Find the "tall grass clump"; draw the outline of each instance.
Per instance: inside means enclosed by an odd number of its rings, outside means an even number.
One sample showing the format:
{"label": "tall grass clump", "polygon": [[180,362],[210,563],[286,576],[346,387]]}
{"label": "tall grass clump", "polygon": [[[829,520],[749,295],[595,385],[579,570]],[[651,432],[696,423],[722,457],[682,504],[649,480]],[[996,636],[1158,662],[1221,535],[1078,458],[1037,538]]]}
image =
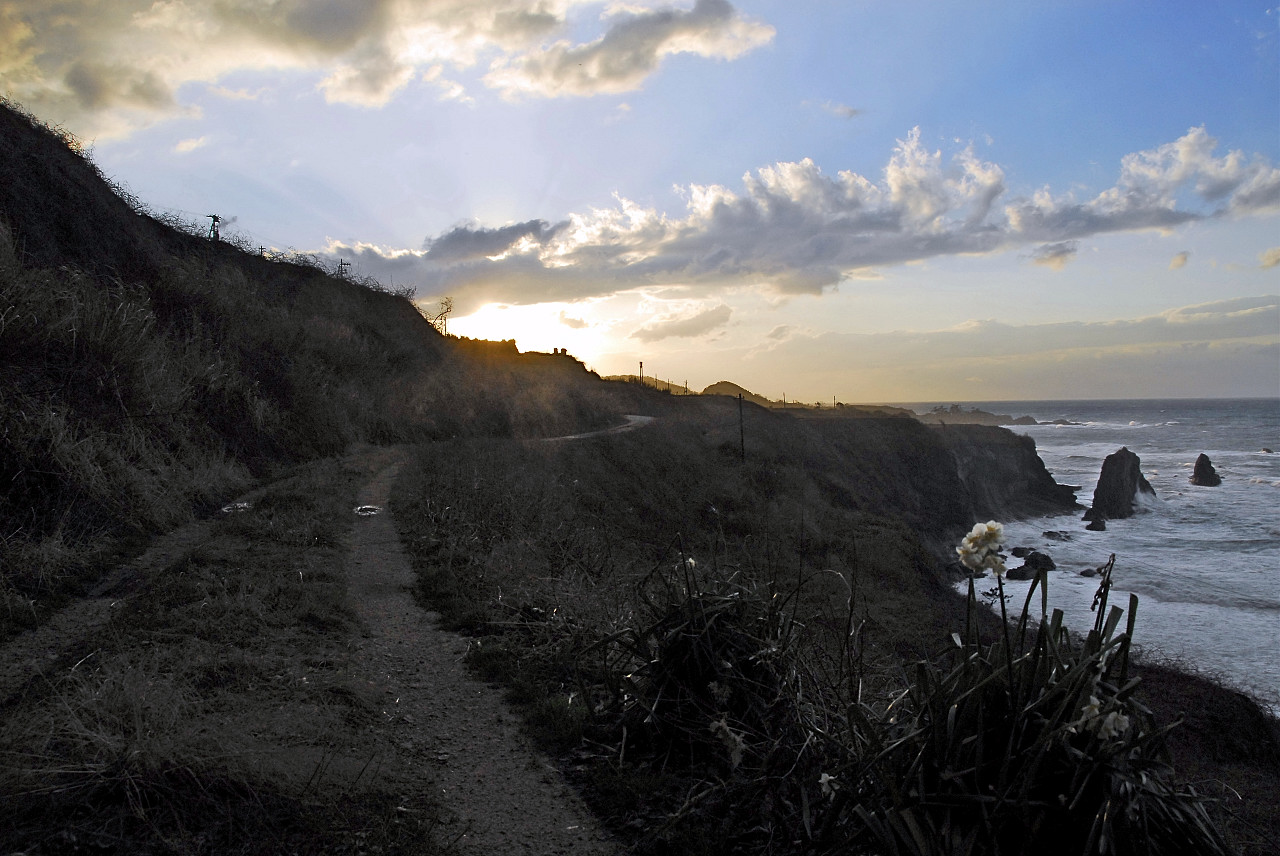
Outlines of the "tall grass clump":
{"label": "tall grass clump", "polygon": [[[583,653],[584,661],[599,656],[609,693],[600,710],[612,717],[619,758],[695,771],[687,801],[666,821],[701,827],[710,852],[945,854],[1223,854],[1231,852],[1194,789],[1173,785],[1164,745],[1167,733],[1136,696],[1138,681],[1128,675],[1137,602],[1132,596],[1127,611],[1109,605],[1110,563],[1102,575],[1094,627],[1077,639],[1063,626],[1061,610],[1048,611],[1045,574],[1035,581],[1021,612],[989,640],[980,639],[976,615],[943,653],[910,667],[901,690],[887,699],[868,692],[855,613],[849,610],[843,641],[825,639],[825,654],[844,660],[844,669],[822,667],[790,594],[774,584],[756,588],[720,574],[701,576],[689,560],[642,589],[652,620],[611,634]],[[966,559],[1002,575],[998,524]],[[971,582],[968,602],[972,614],[978,601]]]}
{"label": "tall grass clump", "polygon": [[[1171,726],[1160,726],[1136,696],[1138,681],[1128,675],[1138,598],[1131,596],[1124,628],[1125,611],[1108,603],[1112,559],[1104,570],[1095,603],[1096,623],[1082,638],[1074,638],[1063,625],[1061,610],[1048,611],[1045,573],[1034,581],[1020,614],[987,643],[980,639],[973,621],[942,656],[916,664],[907,689],[882,711],[852,706],[838,746],[844,761],[830,770],[822,824],[830,840],[896,854],[1003,853],[1096,854],[1221,854],[1231,852],[1193,788],[1173,786],[1163,742]],[[998,600],[1004,602],[998,523],[977,526],[960,549],[966,565],[996,571]],[[968,603],[973,611],[977,603],[971,580]]]}

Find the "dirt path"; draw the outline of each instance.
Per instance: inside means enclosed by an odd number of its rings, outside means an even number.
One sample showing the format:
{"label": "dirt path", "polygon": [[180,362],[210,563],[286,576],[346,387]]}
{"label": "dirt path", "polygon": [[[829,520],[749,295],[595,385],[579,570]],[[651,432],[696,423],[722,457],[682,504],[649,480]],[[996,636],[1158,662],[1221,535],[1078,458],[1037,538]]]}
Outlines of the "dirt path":
{"label": "dirt path", "polygon": [[549,438],[545,438],[542,442],[553,442],[577,440],[628,432],[653,422],[655,417],[639,415],[625,415],[626,422],[620,425],[605,429],[601,429],[582,433]]}
{"label": "dirt path", "polygon": [[[371,731],[348,733],[342,763],[331,760],[336,786],[353,788],[374,758],[362,788],[424,797],[441,807],[445,824],[436,830],[441,841],[454,842],[462,853],[526,856],[594,856],[618,851],[573,790],[521,732],[518,717],[508,709],[499,690],[472,678],[463,662],[467,640],[438,628],[435,615],[421,610],[410,593],[415,578],[388,509],[390,491],[398,473],[411,454],[408,448],[362,447],[333,463],[365,480],[355,505],[377,507],[378,513],[358,513],[349,532],[343,562],[350,602],[362,627],[340,668],[355,685],[364,685],[359,696],[381,713],[381,723]],[[38,628],[9,639],[0,648],[0,709],[22,704],[30,688],[51,685],[78,667],[86,649],[140,590],[143,582],[213,540],[214,521],[197,521],[156,539],[141,556],[111,571],[88,596],[71,603]],[[293,752],[299,770],[316,763],[310,745],[294,746],[285,742],[265,748],[286,761]],[[315,711],[303,706],[293,711],[300,733]],[[264,484],[236,501],[252,503],[273,488]],[[242,561],[254,561],[248,541]]]}
{"label": "dirt path", "polygon": [[434,614],[421,611],[410,594],[414,576],[388,509],[389,492],[408,454],[401,450],[376,450],[381,468],[359,493],[358,505],[378,507],[379,512],[360,516],[352,530],[347,565],[350,597],[366,629],[352,657],[352,666],[365,676],[375,694],[384,699],[383,712],[403,753],[393,764],[410,764],[427,779],[449,819],[442,837],[456,840],[465,853],[550,855],[555,854],[609,854],[617,851],[577,796],[545,758],[530,745],[497,689],[471,679],[462,660],[467,647],[464,638],[437,628]]}

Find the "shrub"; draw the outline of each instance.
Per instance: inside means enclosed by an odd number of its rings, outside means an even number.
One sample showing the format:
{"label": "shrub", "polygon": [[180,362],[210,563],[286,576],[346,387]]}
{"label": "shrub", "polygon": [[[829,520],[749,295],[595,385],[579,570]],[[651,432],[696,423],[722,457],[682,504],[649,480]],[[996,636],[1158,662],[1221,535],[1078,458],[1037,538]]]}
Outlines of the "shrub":
{"label": "shrub", "polygon": [[[822,813],[823,843],[874,847],[892,854],[1016,853],[1031,847],[1045,854],[1224,854],[1230,851],[1193,789],[1172,786],[1163,743],[1170,726],[1160,727],[1134,695],[1138,680],[1128,678],[1128,661],[1138,599],[1130,596],[1127,626],[1118,632],[1125,611],[1107,604],[1114,556],[1105,568],[1095,605],[1098,615],[1095,625],[1078,644],[1063,625],[1061,610],[1048,614],[1045,572],[1033,584],[1014,628],[1006,622],[996,642],[984,645],[970,623],[964,638],[955,633],[950,650],[934,660],[917,663],[909,688],[877,717],[864,706],[853,706],[835,750],[845,758],[826,783],[829,797]],[[1039,621],[1033,631],[1028,625],[1036,592],[1040,595]],[[977,602],[971,580],[968,600],[972,612]],[[1003,608],[1003,582],[997,575],[997,591]]]}

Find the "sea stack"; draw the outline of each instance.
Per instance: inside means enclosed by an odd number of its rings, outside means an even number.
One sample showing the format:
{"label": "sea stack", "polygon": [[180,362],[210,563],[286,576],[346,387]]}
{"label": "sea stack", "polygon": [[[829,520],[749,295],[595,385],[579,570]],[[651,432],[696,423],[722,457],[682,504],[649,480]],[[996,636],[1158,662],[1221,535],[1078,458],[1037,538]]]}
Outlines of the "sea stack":
{"label": "sea stack", "polygon": [[1217,473],[1207,454],[1201,453],[1196,460],[1190,481],[1193,485],[1213,487],[1221,485],[1221,478]]}
{"label": "sea stack", "polygon": [[1134,515],[1137,496],[1141,492],[1155,497],[1156,493],[1141,472],[1140,457],[1123,446],[1104,460],[1099,480],[1094,492],[1092,507],[1085,514],[1083,519],[1090,521],[1101,515],[1105,519],[1125,519]]}

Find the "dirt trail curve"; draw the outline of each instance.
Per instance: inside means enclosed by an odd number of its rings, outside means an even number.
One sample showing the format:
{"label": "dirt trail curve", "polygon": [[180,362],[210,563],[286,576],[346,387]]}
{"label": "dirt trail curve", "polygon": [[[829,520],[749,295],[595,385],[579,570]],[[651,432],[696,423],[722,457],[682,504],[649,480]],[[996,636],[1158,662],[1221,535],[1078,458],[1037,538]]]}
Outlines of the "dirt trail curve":
{"label": "dirt trail curve", "polygon": [[432,783],[436,799],[451,817],[443,832],[446,839],[456,838],[464,853],[545,856],[556,854],[610,854],[618,851],[556,769],[529,744],[499,690],[470,678],[463,661],[467,641],[456,634],[439,630],[433,613],[424,613],[412,599],[413,573],[387,508],[390,490],[407,456],[403,450],[383,450],[386,461],[357,497],[360,505],[380,508],[379,513],[361,517],[353,528],[347,563],[350,596],[366,628],[352,661],[385,700],[384,713],[397,731],[396,739]]}

